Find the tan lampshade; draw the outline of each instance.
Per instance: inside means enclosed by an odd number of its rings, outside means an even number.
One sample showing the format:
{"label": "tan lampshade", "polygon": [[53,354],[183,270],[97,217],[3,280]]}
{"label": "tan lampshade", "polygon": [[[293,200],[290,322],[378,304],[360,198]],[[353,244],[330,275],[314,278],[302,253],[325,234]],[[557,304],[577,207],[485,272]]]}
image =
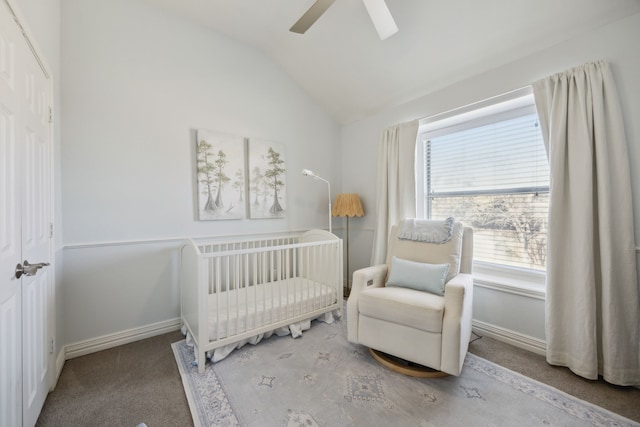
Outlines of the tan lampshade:
{"label": "tan lampshade", "polygon": [[352,193],[346,193],[337,195],[332,210],[332,216],[345,217],[363,216],[364,214],[363,208],[360,200],[358,194]]}

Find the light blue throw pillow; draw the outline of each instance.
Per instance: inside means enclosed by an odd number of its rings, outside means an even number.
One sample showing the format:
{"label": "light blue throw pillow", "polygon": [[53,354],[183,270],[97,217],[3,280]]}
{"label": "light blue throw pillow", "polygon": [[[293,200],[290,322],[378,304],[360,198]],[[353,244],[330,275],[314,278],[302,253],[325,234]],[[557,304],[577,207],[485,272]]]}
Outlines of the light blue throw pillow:
{"label": "light blue throw pillow", "polygon": [[392,259],[391,271],[386,286],[410,288],[416,290],[428,292],[442,296],[444,295],[444,287],[449,268],[449,264],[430,264],[411,261],[398,258],[394,256]]}

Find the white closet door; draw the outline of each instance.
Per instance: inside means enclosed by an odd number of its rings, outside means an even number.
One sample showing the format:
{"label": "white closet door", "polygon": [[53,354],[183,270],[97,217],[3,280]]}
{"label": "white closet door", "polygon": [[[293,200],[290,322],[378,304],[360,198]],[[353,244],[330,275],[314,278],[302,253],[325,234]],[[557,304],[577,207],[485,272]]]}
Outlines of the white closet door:
{"label": "white closet door", "polygon": [[[21,183],[22,259],[32,264],[41,263],[50,264],[50,240],[49,231],[51,222],[50,207],[51,193],[49,118],[49,82],[35,56],[30,52],[25,52],[24,61],[19,69],[24,82],[22,110],[22,131],[18,133],[24,138],[18,143],[21,147],[21,162],[22,170]],[[22,275],[22,299],[23,419],[23,426],[34,426],[48,393],[49,337],[47,326],[48,313],[49,287],[52,282],[51,269],[44,266],[33,276]]]}
{"label": "white closet door", "polygon": [[19,131],[23,126],[20,122],[21,99],[19,95],[20,83],[17,73],[17,59],[19,47],[22,37],[7,10],[4,2],[0,2],[0,426],[22,426],[22,299],[21,280],[15,277],[16,265],[22,262],[21,233],[21,213],[19,151],[18,145]]}
{"label": "white closet door", "polygon": [[49,335],[47,321],[50,308],[52,279],[46,266],[36,270],[24,268],[29,273],[17,278],[17,265],[49,263],[50,251],[49,229],[51,219],[50,184],[49,82],[14,20],[4,1],[0,1],[0,426],[34,426],[47,394],[49,378]]}

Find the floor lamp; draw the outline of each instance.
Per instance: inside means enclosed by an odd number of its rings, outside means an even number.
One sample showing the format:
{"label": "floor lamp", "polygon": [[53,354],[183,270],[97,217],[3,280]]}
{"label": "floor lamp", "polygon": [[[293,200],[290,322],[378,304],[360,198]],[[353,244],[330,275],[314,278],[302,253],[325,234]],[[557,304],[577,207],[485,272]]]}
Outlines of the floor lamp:
{"label": "floor lamp", "polygon": [[348,297],[351,289],[350,283],[349,256],[349,217],[353,217],[355,216],[360,217],[364,215],[364,213],[362,205],[358,195],[354,193],[347,193],[343,194],[339,194],[336,198],[333,208],[332,213],[333,216],[346,217],[346,260],[347,282],[347,286],[345,296]]}

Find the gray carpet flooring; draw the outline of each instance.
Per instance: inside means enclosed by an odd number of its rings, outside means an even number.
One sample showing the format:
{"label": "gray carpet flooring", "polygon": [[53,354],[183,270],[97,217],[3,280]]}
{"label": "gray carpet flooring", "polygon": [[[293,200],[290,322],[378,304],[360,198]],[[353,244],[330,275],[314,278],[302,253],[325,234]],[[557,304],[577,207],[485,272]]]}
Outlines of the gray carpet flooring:
{"label": "gray carpet flooring", "polygon": [[[192,426],[191,416],[170,344],[183,338],[179,332],[173,332],[67,361],[54,391],[49,394],[36,426],[135,426],[143,422],[149,427],[178,426]],[[567,393],[605,408],[631,419],[640,422],[640,388],[613,386],[603,381],[589,381],[574,375],[568,369],[549,366],[543,357],[484,336],[470,345],[470,352],[500,365],[557,388]]]}

